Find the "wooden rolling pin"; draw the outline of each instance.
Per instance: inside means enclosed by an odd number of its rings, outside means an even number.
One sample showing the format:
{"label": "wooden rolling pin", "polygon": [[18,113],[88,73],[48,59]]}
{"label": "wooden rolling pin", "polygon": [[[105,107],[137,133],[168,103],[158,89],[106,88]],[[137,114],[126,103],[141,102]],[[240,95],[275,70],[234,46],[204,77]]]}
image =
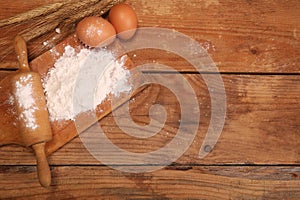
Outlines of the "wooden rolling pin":
{"label": "wooden rolling pin", "polygon": [[[51,178],[50,169],[46,158],[45,149],[45,143],[51,140],[52,136],[51,129],[48,112],[40,75],[34,72],[30,72],[30,69],[28,64],[27,49],[25,40],[20,36],[15,37],[15,50],[19,60],[19,70],[18,76],[23,77],[21,76],[32,77],[27,84],[32,85],[32,97],[34,101],[36,109],[35,109],[32,117],[35,121],[36,128],[28,127],[28,121],[21,118],[19,122],[20,122],[20,130],[23,141],[26,146],[31,146],[35,152],[36,157],[37,161],[37,167],[39,180],[42,186],[49,186],[51,183]],[[27,112],[25,111],[23,106],[18,102],[17,106],[19,113]]]}
{"label": "wooden rolling pin", "polygon": [[[15,120],[9,123],[9,120],[4,122],[0,122],[1,126],[0,131],[1,135],[0,140],[0,145],[10,144],[13,143],[22,145],[32,147],[35,153],[37,161],[37,168],[39,180],[42,186],[49,186],[51,183],[51,178],[50,169],[46,158],[45,149],[45,143],[51,140],[52,135],[46,103],[40,75],[35,72],[31,72],[28,64],[27,55],[27,50],[25,41],[21,36],[17,36],[14,43],[16,54],[17,52],[20,68],[14,73],[4,78],[0,83],[0,88],[5,89],[4,94],[8,100],[3,102],[9,102],[11,103],[6,105],[6,111],[7,119]],[[11,106],[14,108],[7,108]]]}

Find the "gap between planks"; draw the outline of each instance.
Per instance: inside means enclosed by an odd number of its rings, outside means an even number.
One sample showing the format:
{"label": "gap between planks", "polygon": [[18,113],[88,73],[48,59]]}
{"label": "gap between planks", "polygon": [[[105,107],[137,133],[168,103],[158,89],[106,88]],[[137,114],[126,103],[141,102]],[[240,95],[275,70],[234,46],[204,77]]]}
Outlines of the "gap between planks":
{"label": "gap between planks", "polygon": [[77,197],[84,198],[91,198],[95,197],[108,198],[135,198],[178,199],[189,198],[239,199],[243,198],[258,199],[296,199],[300,194],[299,188],[300,184],[299,177],[300,169],[288,167],[244,167],[231,169],[233,167],[195,167],[192,169],[184,170],[168,168],[152,172],[135,174],[122,172],[104,167],[78,167],[74,166],[52,167],[52,186],[45,188],[40,187],[36,178],[35,167],[12,167],[8,168],[0,166],[0,198],[24,198],[34,196],[36,198],[73,198]]}

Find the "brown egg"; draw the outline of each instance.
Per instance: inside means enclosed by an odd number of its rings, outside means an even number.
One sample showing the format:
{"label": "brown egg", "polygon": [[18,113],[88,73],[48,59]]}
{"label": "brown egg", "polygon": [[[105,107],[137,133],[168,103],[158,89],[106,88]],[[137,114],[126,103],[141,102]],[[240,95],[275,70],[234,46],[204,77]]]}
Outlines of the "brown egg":
{"label": "brown egg", "polygon": [[121,39],[127,40],[129,39],[135,34],[137,26],[138,23],[136,14],[132,7],[127,4],[121,3],[112,7],[109,13],[108,19],[112,24],[115,28],[118,35]]}
{"label": "brown egg", "polygon": [[78,23],[76,29],[76,33],[78,38],[85,44],[91,47],[101,47],[106,46],[113,42],[116,36],[116,32],[114,28],[111,23],[110,23],[106,20],[100,17],[95,16],[91,16],[85,18]]}

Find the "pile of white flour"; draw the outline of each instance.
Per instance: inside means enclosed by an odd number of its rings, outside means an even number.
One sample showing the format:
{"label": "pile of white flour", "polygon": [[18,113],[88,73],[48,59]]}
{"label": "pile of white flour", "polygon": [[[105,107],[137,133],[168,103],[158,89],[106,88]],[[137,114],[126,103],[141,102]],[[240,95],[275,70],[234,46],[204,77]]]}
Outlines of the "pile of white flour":
{"label": "pile of white flour", "polygon": [[66,45],[64,54],[57,60],[53,68],[49,70],[47,75],[43,82],[44,91],[46,96],[47,104],[51,121],[58,120],[65,120],[74,119],[77,114],[90,110],[94,110],[107,96],[108,94],[117,95],[122,92],[128,92],[132,89],[128,79],[131,73],[124,67],[125,57],[122,57],[118,62],[111,52],[105,49],[81,49],[80,52],[76,52],[74,48]]}

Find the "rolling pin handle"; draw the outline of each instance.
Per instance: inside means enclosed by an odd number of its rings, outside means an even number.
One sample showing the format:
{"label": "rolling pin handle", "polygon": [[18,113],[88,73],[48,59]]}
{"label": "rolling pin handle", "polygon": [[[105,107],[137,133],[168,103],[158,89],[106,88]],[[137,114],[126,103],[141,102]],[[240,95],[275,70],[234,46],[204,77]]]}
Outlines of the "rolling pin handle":
{"label": "rolling pin handle", "polygon": [[18,57],[19,63],[19,69],[22,71],[29,72],[30,70],[28,62],[28,58],[26,42],[22,36],[18,35],[15,38],[15,51]]}
{"label": "rolling pin handle", "polygon": [[34,150],[36,155],[37,161],[37,168],[39,181],[42,186],[46,187],[50,186],[51,182],[51,174],[48,162],[46,157],[45,150],[45,142],[40,142],[42,143],[38,143],[31,146]]}

